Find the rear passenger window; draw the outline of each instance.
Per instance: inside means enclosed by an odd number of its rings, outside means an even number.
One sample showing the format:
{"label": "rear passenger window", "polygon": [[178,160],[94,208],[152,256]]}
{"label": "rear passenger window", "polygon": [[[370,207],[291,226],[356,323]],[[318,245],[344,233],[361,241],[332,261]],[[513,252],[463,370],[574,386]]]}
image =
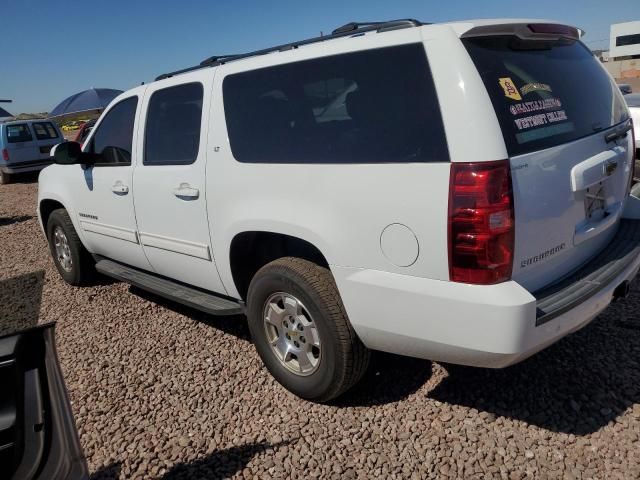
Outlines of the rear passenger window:
{"label": "rear passenger window", "polygon": [[106,115],[101,121],[92,139],[91,144],[90,151],[103,156],[95,165],[117,166],[130,165],[131,159],[133,131],[137,104],[137,97],[130,97],[118,103],[106,113]]}
{"label": "rear passenger window", "polygon": [[7,134],[7,143],[17,143],[24,142],[32,140],[32,136],[27,124],[15,124],[6,126]]}
{"label": "rear passenger window", "polygon": [[449,158],[445,135],[435,90],[424,48],[421,44],[406,45],[326,57],[229,75],[223,82],[225,116],[233,155],[239,162],[274,163],[350,163],[447,162]]}
{"label": "rear passenger window", "polygon": [[49,122],[33,122],[32,125],[37,139],[39,140],[58,139],[58,134],[53,125]]}
{"label": "rear passenger window", "polygon": [[202,113],[203,87],[201,83],[190,83],[155,91],[151,97],[147,114],[145,133],[145,144],[144,165],[185,165],[193,163],[198,156]]}

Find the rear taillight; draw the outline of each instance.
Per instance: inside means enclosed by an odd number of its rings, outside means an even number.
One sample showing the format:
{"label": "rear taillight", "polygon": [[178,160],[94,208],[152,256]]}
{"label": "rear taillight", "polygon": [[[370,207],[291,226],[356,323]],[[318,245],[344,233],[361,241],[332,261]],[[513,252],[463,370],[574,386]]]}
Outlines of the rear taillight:
{"label": "rear taillight", "polygon": [[636,157],[636,153],[635,132],[634,125],[632,122],[631,127],[631,137],[632,141],[631,150],[632,151],[631,160],[630,174],[628,186],[628,192],[630,192],[633,185],[634,185],[635,171]]}
{"label": "rear taillight", "polygon": [[512,271],[514,240],[514,207],[509,160],[503,160],[492,162],[470,163],[452,163],[450,176],[448,222],[449,273],[452,281],[476,284],[494,284],[510,279]]}
{"label": "rear taillight", "polygon": [[2,156],[4,161],[9,161],[9,155],[8,148],[7,150],[6,148],[2,150]]}
{"label": "rear taillight", "polygon": [[557,35],[568,37],[577,40],[580,38],[580,33],[578,29],[574,27],[563,25],[557,24],[553,24],[537,23],[535,24],[529,24],[528,27],[531,32],[540,34]]}

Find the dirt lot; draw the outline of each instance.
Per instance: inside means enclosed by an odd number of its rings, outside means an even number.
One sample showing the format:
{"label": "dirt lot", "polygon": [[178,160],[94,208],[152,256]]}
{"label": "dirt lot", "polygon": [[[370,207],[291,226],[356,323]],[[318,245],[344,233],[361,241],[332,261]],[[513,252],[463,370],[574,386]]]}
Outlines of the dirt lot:
{"label": "dirt lot", "polygon": [[306,478],[401,478],[440,477],[491,478],[640,478],[640,292],[636,286],[627,302],[615,304],[589,326],[520,365],[500,371],[456,367],[377,353],[363,382],[332,406],[315,405],[295,398],[276,384],[262,367],[242,318],[209,319],[204,315],[107,280],[95,287],[80,289],[66,286],[56,273],[35,217],[36,183],[22,183],[0,187],[0,280],[44,269],[45,282],[40,311],[40,321],[56,321],[58,349],[83,447],[94,478]]}

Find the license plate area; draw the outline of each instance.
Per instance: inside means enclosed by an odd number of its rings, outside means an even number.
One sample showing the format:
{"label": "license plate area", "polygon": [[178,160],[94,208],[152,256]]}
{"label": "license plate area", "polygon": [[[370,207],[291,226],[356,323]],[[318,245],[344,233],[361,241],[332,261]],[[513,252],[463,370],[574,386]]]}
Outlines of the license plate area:
{"label": "license plate area", "polygon": [[605,187],[603,181],[589,187],[585,191],[584,203],[585,213],[585,218],[587,222],[598,222],[604,218],[606,214],[606,200]]}

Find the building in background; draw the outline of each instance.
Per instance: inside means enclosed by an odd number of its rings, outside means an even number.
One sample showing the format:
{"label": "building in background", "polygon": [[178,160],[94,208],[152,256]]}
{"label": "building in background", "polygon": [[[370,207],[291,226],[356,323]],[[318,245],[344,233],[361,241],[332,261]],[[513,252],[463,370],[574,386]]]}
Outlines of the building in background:
{"label": "building in background", "polygon": [[612,24],[610,30],[610,43],[609,56],[611,60],[621,60],[640,59],[640,21],[632,21],[630,22]]}
{"label": "building in background", "polygon": [[610,48],[608,52],[601,52],[598,56],[605,67],[618,83],[623,83],[631,85],[633,92],[640,92],[640,20],[622,23],[612,24],[610,28]]}
{"label": "building in background", "polygon": [[608,62],[609,60],[609,51],[607,50],[600,49],[596,49],[591,52],[602,62]]}

